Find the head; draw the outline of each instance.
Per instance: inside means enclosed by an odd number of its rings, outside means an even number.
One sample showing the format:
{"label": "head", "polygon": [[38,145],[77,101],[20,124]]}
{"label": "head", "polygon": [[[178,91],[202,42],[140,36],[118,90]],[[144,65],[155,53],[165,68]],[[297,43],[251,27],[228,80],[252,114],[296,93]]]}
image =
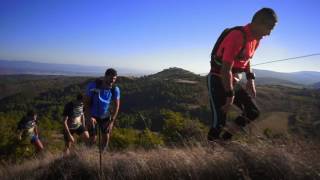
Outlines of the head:
{"label": "head", "polygon": [[78,104],[82,104],[83,102],[83,94],[82,93],[78,93],[76,99],[75,103]]}
{"label": "head", "polygon": [[111,68],[110,68],[106,70],[104,80],[106,84],[106,85],[111,86],[116,82],[117,76],[117,71],[115,69]]}
{"label": "head", "polygon": [[254,14],[254,15],[251,22],[252,30],[253,35],[258,39],[260,39],[266,36],[270,35],[271,32],[275,26],[278,20],[278,18],[276,14],[273,9],[269,8],[262,8]]}
{"label": "head", "polygon": [[31,118],[35,120],[37,119],[37,113],[33,110],[29,110],[27,113],[27,117]]}

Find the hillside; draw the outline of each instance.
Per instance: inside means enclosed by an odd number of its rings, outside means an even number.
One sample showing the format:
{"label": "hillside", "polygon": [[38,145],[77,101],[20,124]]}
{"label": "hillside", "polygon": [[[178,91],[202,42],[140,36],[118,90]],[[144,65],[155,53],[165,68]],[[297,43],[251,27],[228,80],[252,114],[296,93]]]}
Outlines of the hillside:
{"label": "hillside", "polygon": [[320,149],[318,145],[303,141],[294,141],[283,143],[279,143],[255,140],[251,139],[252,143],[229,142],[228,144],[220,145],[215,144],[189,145],[183,147],[165,148],[156,148],[148,151],[144,150],[130,150],[122,152],[112,152],[104,153],[102,157],[102,171],[99,170],[99,154],[95,149],[80,148],[74,154],[64,158],[58,155],[43,155],[41,158],[27,161],[18,165],[14,165],[6,164],[6,166],[0,165],[0,176],[6,179],[115,179],[125,179],[129,180],[150,179],[166,179],[170,180],[181,179],[267,179],[320,179],[320,157],[318,153]]}
{"label": "hillside", "polygon": [[189,71],[180,68],[174,67],[170,67],[172,68],[165,69],[162,71],[148,76],[149,78],[160,79],[166,79],[170,80],[179,79],[186,79],[190,80],[194,79],[199,76]]}
{"label": "hillside", "polygon": [[311,86],[316,89],[320,89],[320,82],[318,82],[314,84]]}
{"label": "hillside", "polygon": [[320,72],[314,71],[304,71],[298,72],[286,73],[271,71],[258,69],[254,69],[254,73],[255,72],[257,77],[269,78],[273,78],[281,80],[289,81],[293,83],[305,85],[310,85],[319,81],[320,77]]}
{"label": "hillside", "polygon": [[[183,144],[186,140],[196,141],[206,136],[210,123],[210,112],[206,82],[206,78],[178,68],[171,68],[153,75],[140,77],[119,77],[117,84],[121,90],[121,107],[119,116],[116,122],[116,126],[110,146],[114,150],[121,150],[131,148],[152,148],[160,146]],[[79,78],[64,76],[54,76],[54,78],[19,76],[8,76],[4,82],[8,88],[17,86],[19,91],[12,91],[11,95],[0,99],[0,145],[0,159],[18,161],[22,157],[29,157],[31,152],[24,152],[16,141],[14,132],[17,122],[29,108],[34,108],[38,111],[42,138],[47,149],[51,152],[61,152],[63,145],[63,139],[61,135],[62,127],[61,121],[64,104],[73,99],[77,93],[84,92],[87,83],[95,79],[87,77]],[[320,128],[319,124],[320,114],[320,91],[314,90],[272,85],[258,85],[257,90],[257,102],[261,110],[261,116],[253,125],[251,129],[257,136],[272,138],[277,137],[288,137],[295,135],[308,138],[318,142],[320,138]],[[33,89],[32,82],[36,84],[44,84],[48,88]],[[235,108],[229,114],[229,119],[233,119],[239,111]],[[29,81],[28,79],[38,79],[37,81]]]}
{"label": "hillside", "polygon": [[[153,75],[136,78],[119,77],[117,85],[121,88],[122,98],[121,112],[125,116],[137,116],[138,111],[143,117],[147,119],[152,130],[160,131],[163,122],[159,118],[159,110],[163,109],[167,109],[184,114],[194,119],[198,119],[205,124],[210,124],[208,120],[211,113],[208,106],[208,97],[205,77],[197,75],[185,70],[178,68],[169,68]],[[35,107],[45,114],[52,114],[50,119],[55,120],[59,120],[63,104],[72,99],[75,94],[80,91],[84,92],[85,87],[87,83],[91,78],[56,76],[2,76],[3,81],[0,89],[2,96],[9,96],[0,100],[0,112],[20,111],[29,106]],[[263,113],[282,112],[286,112],[290,113],[297,118],[303,118],[306,125],[313,131],[312,123],[318,120],[320,116],[320,112],[318,108],[320,92],[310,89],[298,89],[292,84],[293,87],[288,87],[272,85],[260,85],[257,82],[257,101]],[[144,128],[139,119],[130,119],[130,126],[138,128]],[[47,112],[50,108],[51,113]],[[303,114],[310,114],[306,116]]]}
{"label": "hillside", "polygon": [[88,77],[69,77],[49,75],[45,75],[41,76],[37,75],[1,75],[0,78],[0,99],[1,99],[8,96],[14,95],[20,93],[27,93],[37,95],[43,92],[45,92],[51,90],[58,90],[63,89],[68,86],[72,84],[77,84],[82,82],[88,79]]}
{"label": "hillside", "polygon": [[257,85],[279,85],[287,87],[298,88],[304,88],[307,87],[301,84],[295,83],[291,81],[279,79],[277,78],[260,77],[257,77],[255,81]]}

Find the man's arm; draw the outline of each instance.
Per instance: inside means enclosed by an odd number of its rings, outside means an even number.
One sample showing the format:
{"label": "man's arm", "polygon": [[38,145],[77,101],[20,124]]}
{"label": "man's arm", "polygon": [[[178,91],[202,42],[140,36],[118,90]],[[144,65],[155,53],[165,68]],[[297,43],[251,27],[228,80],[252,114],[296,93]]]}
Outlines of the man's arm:
{"label": "man's arm", "polygon": [[38,126],[36,125],[35,124],[34,131],[35,135],[38,136],[39,136]]}
{"label": "man's arm", "polygon": [[112,117],[112,121],[116,121],[115,120],[118,114],[120,106],[120,99],[116,99],[115,101],[114,99],[114,103],[115,107],[113,112],[111,116]]}
{"label": "man's arm", "polygon": [[223,61],[221,72],[221,76],[223,85],[226,93],[227,98],[226,103],[222,108],[223,111],[226,112],[228,111],[229,107],[233,104],[234,96],[233,78],[233,77],[232,71],[233,63],[231,63]]}
{"label": "man's arm", "polygon": [[256,97],[256,93],[255,82],[254,83],[255,76],[250,66],[250,61],[247,66],[246,70],[245,74],[246,73],[247,82],[246,87],[247,91],[251,93],[251,94],[254,98]]}
{"label": "man's arm", "polygon": [[224,88],[226,92],[231,91],[233,91],[233,81],[232,66],[234,65],[227,62],[223,61],[221,72],[221,75]]}
{"label": "man's arm", "polygon": [[114,105],[115,107],[111,115],[111,120],[109,124],[108,125],[108,129],[109,133],[111,133],[113,126],[119,111],[120,105],[120,99],[116,99],[115,101],[114,99]]}
{"label": "man's arm", "polygon": [[74,142],[74,139],[71,133],[70,132],[67,122],[68,120],[68,116],[64,116],[63,119],[65,132],[68,134],[69,139],[73,142]]}

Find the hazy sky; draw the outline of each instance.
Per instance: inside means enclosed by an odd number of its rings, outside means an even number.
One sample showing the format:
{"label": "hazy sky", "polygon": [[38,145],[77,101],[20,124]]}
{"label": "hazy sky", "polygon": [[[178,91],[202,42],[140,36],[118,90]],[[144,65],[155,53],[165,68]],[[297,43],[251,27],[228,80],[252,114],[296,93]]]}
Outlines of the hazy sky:
{"label": "hazy sky", "polygon": [[[252,64],[260,63],[266,61],[279,59],[315,53],[320,53],[319,43],[320,23],[320,1],[316,0],[229,0],[225,1],[203,0],[109,0],[102,1],[58,0],[0,0],[0,59],[7,60],[28,60],[39,62],[110,66],[145,70],[159,71],[165,68],[176,66],[198,73],[205,73],[209,71],[210,53],[215,41],[224,28],[240,25],[245,25],[250,22],[254,13],[262,7],[272,7],[278,15],[279,22],[270,36],[262,40],[253,60]],[[320,71],[320,56],[309,58],[260,66],[255,68],[286,72],[307,70],[314,71]]]}

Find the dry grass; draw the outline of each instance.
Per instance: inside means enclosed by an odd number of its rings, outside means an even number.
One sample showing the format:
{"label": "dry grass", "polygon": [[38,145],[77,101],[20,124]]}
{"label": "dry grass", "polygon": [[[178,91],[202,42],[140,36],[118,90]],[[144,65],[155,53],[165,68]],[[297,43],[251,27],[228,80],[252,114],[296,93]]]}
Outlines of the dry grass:
{"label": "dry grass", "polygon": [[257,141],[254,143],[246,143],[232,142],[222,145],[190,145],[185,147],[175,148],[159,148],[148,151],[142,150],[135,150],[120,152],[109,152],[103,154],[103,161],[102,165],[103,173],[99,175],[99,155],[96,149],[79,148],[74,154],[67,157],[63,157],[56,155],[44,155],[43,158],[31,160],[19,165],[3,165],[0,172],[1,177],[8,179],[320,179],[320,159],[318,153],[320,149],[318,145],[313,144],[300,141],[292,141],[285,144],[277,142]]}

